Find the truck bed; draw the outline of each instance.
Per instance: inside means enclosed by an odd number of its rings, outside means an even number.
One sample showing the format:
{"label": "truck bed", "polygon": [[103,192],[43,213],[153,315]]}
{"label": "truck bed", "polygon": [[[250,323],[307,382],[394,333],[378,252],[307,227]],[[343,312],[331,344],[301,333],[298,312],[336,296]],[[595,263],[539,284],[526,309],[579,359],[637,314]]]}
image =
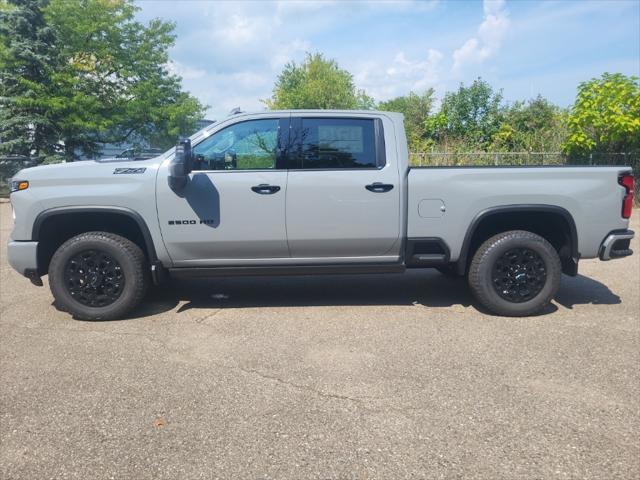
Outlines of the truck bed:
{"label": "truck bed", "polygon": [[606,232],[626,228],[628,222],[619,214],[625,189],[617,183],[620,173],[631,171],[631,167],[543,166],[539,167],[410,167],[408,174],[408,215],[407,237],[412,238],[437,237],[443,239],[450,249],[451,262],[458,260],[468,227],[485,211],[494,207],[507,208],[511,206],[546,205],[566,210],[572,217],[577,228],[578,250],[581,258],[595,258]]}

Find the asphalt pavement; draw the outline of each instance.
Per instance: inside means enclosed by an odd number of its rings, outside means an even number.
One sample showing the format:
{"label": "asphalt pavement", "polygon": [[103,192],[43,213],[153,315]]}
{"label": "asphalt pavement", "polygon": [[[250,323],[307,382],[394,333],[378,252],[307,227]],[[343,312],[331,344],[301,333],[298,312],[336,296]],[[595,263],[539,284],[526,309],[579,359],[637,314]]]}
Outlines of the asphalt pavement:
{"label": "asphalt pavement", "polygon": [[[582,261],[578,278],[563,277],[559,294],[544,315],[516,319],[491,316],[474,304],[464,280],[447,278],[434,271],[412,271],[403,275],[256,278],[235,278],[172,283],[151,293],[144,305],[125,321],[83,322],[55,309],[45,277],[45,288],[35,287],[8,266],[4,247],[11,229],[10,205],[1,203],[0,212],[0,479],[433,479],[446,478],[520,479],[638,479],[640,470],[640,255],[612,262]],[[632,224],[638,233],[640,212],[635,210]],[[637,238],[632,247],[640,253]]]}

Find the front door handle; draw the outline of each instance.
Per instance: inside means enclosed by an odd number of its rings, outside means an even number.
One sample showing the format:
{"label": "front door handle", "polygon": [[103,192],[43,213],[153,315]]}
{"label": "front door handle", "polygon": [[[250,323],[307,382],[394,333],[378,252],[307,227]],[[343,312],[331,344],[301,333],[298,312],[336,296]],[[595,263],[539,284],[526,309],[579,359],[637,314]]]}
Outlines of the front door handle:
{"label": "front door handle", "polygon": [[251,187],[251,190],[256,193],[261,194],[273,194],[277,192],[281,189],[281,187],[276,185],[263,184],[259,184],[259,185]]}
{"label": "front door handle", "polygon": [[365,186],[366,189],[372,192],[378,193],[382,193],[387,192],[393,189],[395,187],[391,184],[384,184],[380,182],[375,182],[373,183]]}

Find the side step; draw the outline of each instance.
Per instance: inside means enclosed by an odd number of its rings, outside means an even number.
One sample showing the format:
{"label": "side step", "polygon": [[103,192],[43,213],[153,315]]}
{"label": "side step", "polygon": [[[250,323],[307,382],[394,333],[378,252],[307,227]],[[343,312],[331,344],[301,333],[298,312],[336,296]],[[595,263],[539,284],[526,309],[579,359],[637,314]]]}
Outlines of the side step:
{"label": "side step", "polygon": [[306,275],[364,274],[379,273],[402,273],[406,270],[403,264],[348,264],[346,265],[299,265],[283,266],[285,265],[250,267],[188,267],[170,268],[169,273],[172,278],[198,278],[244,276],[283,276]]}
{"label": "side step", "polygon": [[444,254],[414,254],[411,258],[411,264],[415,264],[417,265],[430,263],[435,264],[442,264],[447,263],[447,256]]}
{"label": "side step", "polygon": [[405,258],[407,259],[407,268],[425,268],[445,265],[449,263],[450,255],[450,251],[448,246],[444,240],[438,237],[423,237],[419,238],[411,238],[407,239]]}

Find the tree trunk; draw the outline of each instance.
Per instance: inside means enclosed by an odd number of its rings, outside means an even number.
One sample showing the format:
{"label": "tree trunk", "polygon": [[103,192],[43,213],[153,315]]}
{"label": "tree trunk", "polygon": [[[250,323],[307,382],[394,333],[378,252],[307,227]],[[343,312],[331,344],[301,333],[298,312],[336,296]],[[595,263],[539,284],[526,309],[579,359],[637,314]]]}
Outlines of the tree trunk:
{"label": "tree trunk", "polygon": [[69,141],[65,141],[64,153],[65,159],[66,162],[70,162],[74,161],[75,157],[75,145],[74,143]]}

